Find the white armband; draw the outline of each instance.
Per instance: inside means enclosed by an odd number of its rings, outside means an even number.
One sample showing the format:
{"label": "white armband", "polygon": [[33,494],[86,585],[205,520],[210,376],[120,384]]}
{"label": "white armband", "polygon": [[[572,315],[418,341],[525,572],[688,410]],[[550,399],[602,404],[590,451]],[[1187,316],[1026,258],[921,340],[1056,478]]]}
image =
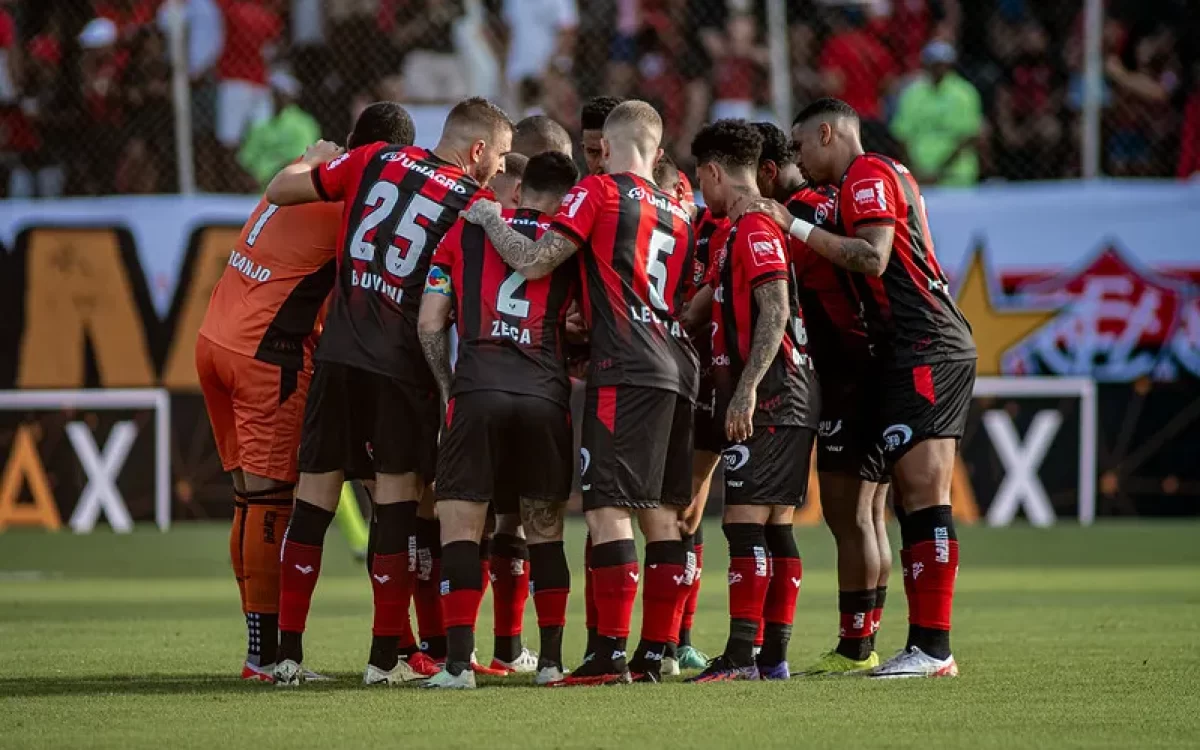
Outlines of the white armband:
{"label": "white armband", "polygon": [[787,233],[803,242],[807,242],[809,236],[815,227],[812,223],[798,218],[793,220]]}

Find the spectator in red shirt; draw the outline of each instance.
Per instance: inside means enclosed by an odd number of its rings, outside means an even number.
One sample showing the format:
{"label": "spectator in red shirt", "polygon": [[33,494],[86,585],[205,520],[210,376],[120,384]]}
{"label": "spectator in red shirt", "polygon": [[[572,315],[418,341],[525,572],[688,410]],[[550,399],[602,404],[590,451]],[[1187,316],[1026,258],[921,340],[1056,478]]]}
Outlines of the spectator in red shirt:
{"label": "spectator in red shirt", "polygon": [[844,100],[858,112],[862,123],[862,138],[865,149],[891,155],[896,153],[895,142],[890,138],[884,118],[882,99],[897,77],[900,71],[890,51],[874,34],[865,28],[865,19],[860,9],[846,9],[831,15],[832,33],[821,53],[819,64],[827,95]]}
{"label": "spectator in red shirt", "polygon": [[713,94],[712,119],[755,119],[755,108],[758,94],[765,90],[765,70],[769,60],[768,50],[758,42],[758,29],[755,17],[747,12],[730,15],[726,25],[726,32],[713,62]]}
{"label": "spectator in red shirt", "polygon": [[217,66],[218,79],[216,136],[222,145],[231,150],[236,149],[249,126],[268,119],[273,115],[271,90],[268,85],[267,58],[266,48],[278,38],[282,31],[282,21],[271,0],[219,0],[225,20],[225,45]]}

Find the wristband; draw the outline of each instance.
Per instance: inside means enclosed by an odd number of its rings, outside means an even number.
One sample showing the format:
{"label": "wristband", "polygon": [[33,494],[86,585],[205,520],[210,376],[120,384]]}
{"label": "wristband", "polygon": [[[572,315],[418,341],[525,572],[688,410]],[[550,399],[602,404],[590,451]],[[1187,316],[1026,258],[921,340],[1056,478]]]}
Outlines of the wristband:
{"label": "wristband", "polygon": [[803,242],[807,242],[809,236],[815,227],[814,225],[802,219],[796,218],[793,221],[787,233]]}

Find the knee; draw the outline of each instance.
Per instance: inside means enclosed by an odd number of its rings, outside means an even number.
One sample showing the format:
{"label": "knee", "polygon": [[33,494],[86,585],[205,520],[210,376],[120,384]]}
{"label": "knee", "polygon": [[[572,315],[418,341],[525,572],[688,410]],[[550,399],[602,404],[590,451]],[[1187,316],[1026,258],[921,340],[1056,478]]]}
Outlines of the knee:
{"label": "knee", "polygon": [[800,555],[793,531],[793,525],[789,524],[772,524],[765,526],[764,535],[768,551],[774,558],[799,558]]}
{"label": "knee", "polygon": [[680,541],[682,538],[679,526],[679,513],[677,509],[672,507],[661,507],[640,512],[638,517],[639,525],[648,543],[666,541]]}

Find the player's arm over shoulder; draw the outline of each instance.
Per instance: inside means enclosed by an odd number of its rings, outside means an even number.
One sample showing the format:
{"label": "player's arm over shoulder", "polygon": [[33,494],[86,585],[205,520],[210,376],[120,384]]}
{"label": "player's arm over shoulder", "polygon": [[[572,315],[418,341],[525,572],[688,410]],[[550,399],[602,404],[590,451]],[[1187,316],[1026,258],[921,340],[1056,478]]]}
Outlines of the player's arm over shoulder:
{"label": "player's arm over shoulder", "polygon": [[589,198],[594,192],[586,186],[594,179],[590,176],[567,193],[550,228],[536,240],[530,239],[508,225],[501,214],[499,204],[485,200],[475,201],[463,215],[465,220],[482,225],[496,251],[509,267],[531,280],[543,279],[574,253],[590,234],[592,225],[598,212],[599,191],[596,199]]}

